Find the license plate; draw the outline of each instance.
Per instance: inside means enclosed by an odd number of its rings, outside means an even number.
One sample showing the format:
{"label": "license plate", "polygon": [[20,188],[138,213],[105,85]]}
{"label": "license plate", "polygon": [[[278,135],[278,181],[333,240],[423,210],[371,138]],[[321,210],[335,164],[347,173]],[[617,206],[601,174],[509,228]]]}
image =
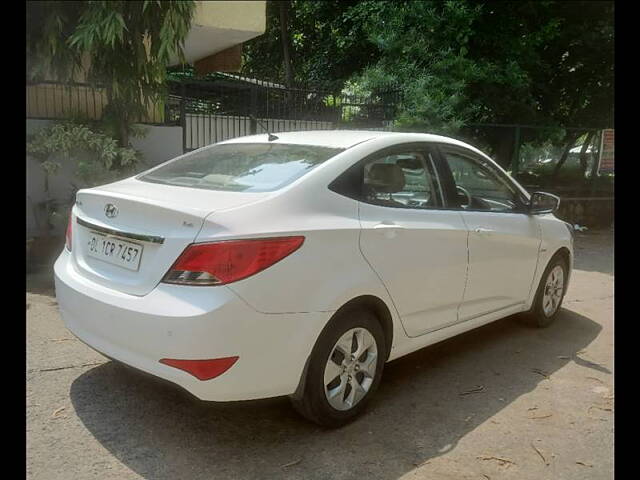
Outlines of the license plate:
{"label": "license plate", "polygon": [[88,255],[111,264],[135,271],[139,270],[140,261],[143,250],[143,246],[138,244],[123,240],[119,238],[105,235],[91,231],[88,236],[87,247],[86,251]]}

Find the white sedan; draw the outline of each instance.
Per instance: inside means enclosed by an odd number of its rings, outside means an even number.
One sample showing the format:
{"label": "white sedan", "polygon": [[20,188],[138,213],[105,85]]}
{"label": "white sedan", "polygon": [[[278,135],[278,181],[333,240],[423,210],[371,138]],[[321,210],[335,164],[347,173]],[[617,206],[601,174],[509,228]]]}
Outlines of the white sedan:
{"label": "white sedan", "polygon": [[571,226],[553,216],[559,198],[543,193],[529,194],[488,156],[464,142],[436,135],[361,131],[312,131],[250,136],[226,141],[193,151],[136,176],[104,186],[79,191],[69,221],[66,246],[55,264],[56,294],[64,323],[79,339],[106,356],[180,385],[198,398],[211,401],[245,400],[287,395],[304,416],[325,426],[340,426],[362,412],[380,382],[385,362],[517,312],[538,326],[546,326],[556,317],[568,285],[573,259]]}

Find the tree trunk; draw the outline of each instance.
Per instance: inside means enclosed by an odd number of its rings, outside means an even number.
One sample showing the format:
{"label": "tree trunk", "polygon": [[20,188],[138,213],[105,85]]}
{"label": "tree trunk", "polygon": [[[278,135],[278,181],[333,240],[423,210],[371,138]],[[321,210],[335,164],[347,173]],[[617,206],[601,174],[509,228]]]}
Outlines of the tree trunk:
{"label": "tree trunk", "polygon": [[125,148],[129,146],[129,130],[128,125],[129,119],[127,109],[123,106],[121,101],[114,99],[111,86],[107,86],[106,90],[107,102],[107,108],[112,119],[115,123],[115,135],[119,146]]}
{"label": "tree trunk", "polygon": [[592,141],[594,134],[593,130],[588,134],[582,146],[579,157],[582,175],[583,179],[585,177],[587,169],[587,150]]}
{"label": "tree trunk", "polygon": [[561,157],[555,167],[551,176],[552,180],[556,178],[562,166],[563,166],[567,159],[571,149],[577,139],[583,133],[579,132],[568,132],[565,137],[566,145],[565,149]]}
{"label": "tree trunk", "polygon": [[43,237],[47,239],[51,236],[51,232],[52,228],[51,221],[52,212],[51,205],[51,197],[49,187],[49,173],[45,171],[44,176],[44,190],[45,196],[44,205],[44,212],[45,218],[43,222],[44,226],[41,232]]}
{"label": "tree trunk", "polygon": [[281,42],[283,54],[283,61],[285,73],[285,83],[288,88],[293,88],[293,71],[290,52],[291,48],[291,45],[288,26],[289,20],[289,15],[290,1],[286,0],[284,1],[279,1],[280,25]]}
{"label": "tree trunk", "polygon": [[508,169],[511,163],[513,153],[515,146],[512,130],[503,128],[498,128],[495,132],[489,135],[487,139],[491,147],[494,159],[503,168]]}
{"label": "tree trunk", "polygon": [[601,131],[597,131],[596,140],[594,143],[594,147],[598,147],[593,149],[593,162],[590,175],[590,188],[589,188],[591,197],[595,195],[596,185],[598,174],[598,166],[600,154],[602,147],[602,142]]}
{"label": "tree trunk", "polygon": [[126,148],[129,146],[129,137],[128,120],[125,113],[121,113],[118,117],[118,142],[121,147]]}

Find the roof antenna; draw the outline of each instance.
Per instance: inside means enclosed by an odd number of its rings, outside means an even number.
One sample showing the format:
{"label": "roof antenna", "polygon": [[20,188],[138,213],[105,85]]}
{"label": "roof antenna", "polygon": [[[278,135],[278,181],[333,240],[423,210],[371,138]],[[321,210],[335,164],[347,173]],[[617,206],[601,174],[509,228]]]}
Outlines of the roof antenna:
{"label": "roof antenna", "polygon": [[269,142],[280,139],[279,138],[279,137],[270,133],[268,128],[264,126],[264,124],[258,120],[255,116],[251,116],[250,118],[255,121],[265,130],[268,135],[268,140]]}

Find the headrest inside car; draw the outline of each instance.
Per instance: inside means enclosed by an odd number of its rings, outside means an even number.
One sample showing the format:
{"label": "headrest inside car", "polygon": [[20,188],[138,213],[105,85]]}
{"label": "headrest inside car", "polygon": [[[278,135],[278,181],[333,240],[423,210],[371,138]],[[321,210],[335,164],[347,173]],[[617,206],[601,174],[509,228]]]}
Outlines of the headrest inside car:
{"label": "headrest inside car", "polygon": [[394,193],[402,191],[405,185],[405,176],[402,168],[395,164],[373,164],[370,168],[365,183],[374,189],[378,192],[387,193]]}

